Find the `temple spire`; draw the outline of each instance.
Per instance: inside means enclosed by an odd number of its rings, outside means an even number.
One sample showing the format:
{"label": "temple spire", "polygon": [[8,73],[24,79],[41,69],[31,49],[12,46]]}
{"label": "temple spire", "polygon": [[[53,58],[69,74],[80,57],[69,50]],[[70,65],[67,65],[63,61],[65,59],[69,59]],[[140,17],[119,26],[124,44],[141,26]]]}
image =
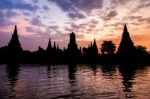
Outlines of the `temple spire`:
{"label": "temple spire", "polygon": [[124,26],[124,32],[128,32],[128,30],[126,24]]}
{"label": "temple spire", "polygon": [[130,37],[130,35],[127,28],[126,23],[124,26],[122,37],[120,44],[118,48],[118,53],[117,51],[118,55],[122,58],[126,58],[125,57],[127,58],[131,56],[133,56],[134,51],[135,49],[134,44]]}
{"label": "temple spire", "polygon": [[56,49],[56,43],[54,42],[53,50],[54,49]]}
{"label": "temple spire", "polygon": [[22,50],[21,44],[20,44],[17,30],[17,26],[15,26],[14,32],[10,41],[8,44],[8,47],[14,50]]}
{"label": "temple spire", "polygon": [[94,39],[93,46],[96,47],[97,47],[96,43],[96,39]]}
{"label": "temple spire", "polygon": [[47,45],[47,51],[51,50],[52,49],[51,40],[49,37],[48,47]]}

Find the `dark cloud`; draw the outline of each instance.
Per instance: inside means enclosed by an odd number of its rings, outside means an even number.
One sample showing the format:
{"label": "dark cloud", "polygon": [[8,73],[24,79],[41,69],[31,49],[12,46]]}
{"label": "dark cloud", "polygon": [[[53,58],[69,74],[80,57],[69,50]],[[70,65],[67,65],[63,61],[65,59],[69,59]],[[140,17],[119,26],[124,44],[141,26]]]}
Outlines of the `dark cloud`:
{"label": "dark cloud", "polygon": [[133,9],[131,9],[131,14],[134,13],[138,12],[140,9],[144,8],[148,8],[149,7],[150,9],[150,0],[140,0],[137,6]]}
{"label": "dark cloud", "polygon": [[41,21],[37,18],[33,18],[31,21],[31,24],[35,26],[44,26]]}
{"label": "dark cloud", "polygon": [[29,26],[25,27],[26,31],[32,33],[33,33],[33,35],[38,37],[45,38],[49,37],[49,35],[51,31],[49,30],[48,30],[44,32],[42,30],[35,27],[34,27]]}
{"label": "dark cloud", "polygon": [[92,24],[90,25],[89,26],[89,27],[94,28],[96,28],[96,25]]}
{"label": "dark cloud", "polygon": [[48,0],[49,2],[53,2],[57,4],[63,11],[67,12],[69,17],[74,18],[84,18],[83,14],[82,13],[82,12],[86,13],[86,14],[91,12],[91,11],[95,9],[99,9],[102,8],[103,4],[103,0],[97,0],[99,1],[95,0]]}
{"label": "dark cloud", "polygon": [[92,24],[98,24],[99,22],[93,19],[90,21]]}
{"label": "dark cloud", "polygon": [[36,35],[37,37],[37,35],[44,38],[45,37],[46,38],[50,36],[48,35],[54,35],[52,34],[56,35],[59,34],[57,35],[62,34],[63,34],[59,29],[59,27],[54,25],[52,25],[47,27],[46,27],[45,31],[43,31],[40,29],[36,27],[33,27],[29,26],[25,27],[26,31],[31,33],[35,33],[33,34]]}
{"label": "dark cloud", "polygon": [[85,17],[85,15],[81,13],[77,12],[75,13],[76,12],[71,13],[73,12],[69,13],[68,12],[68,16],[73,19],[84,19]]}
{"label": "dark cloud", "polygon": [[53,29],[58,29],[59,27],[55,25],[51,26],[48,26],[48,28]]}
{"label": "dark cloud", "polygon": [[33,3],[38,3],[40,1],[38,0],[32,0]]}
{"label": "dark cloud", "polygon": [[[110,30],[122,30],[124,25],[129,23],[119,22],[114,22],[116,23],[106,24],[102,27],[109,29]],[[112,31],[108,31],[111,32],[112,34]]]}
{"label": "dark cloud", "polygon": [[34,27],[25,27],[26,31],[29,32],[35,32],[33,28]]}
{"label": "dark cloud", "polygon": [[128,16],[123,18],[125,21],[126,19],[131,20],[138,20],[144,18],[141,16]]}
{"label": "dark cloud", "polygon": [[44,5],[43,8],[46,12],[47,11],[50,10],[48,6]]}
{"label": "dark cloud", "polygon": [[0,0],[0,9],[9,9],[7,10],[18,9],[27,10],[34,11],[38,9],[38,6],[33,6],[32,4],[24,2],[25,1],[19,0]]}
{"label": "dark cloud", "polygon": [[9,18],[17,16],[21,15],[20,14],[14,11],[8,10],[9,11],[5,12],[5,17]]}
{"label": "dark cloud", "polygon": [[112,11],[110,11],[106,16],[102,16],[102,18],[105,22],[106,21],[110,20],[119,14],[114,10]]}
{"label": "dark cloud", "polygon": [[86,12],[90,11],[94,9],[101,8],[103,4],[103,0],[98,0],[100,1],[94,0],[47,0],[50,2],[55,2],[58,6],[62,8],[62,10],[66,11],[81,10]]}
{"label": "dark cloud", "polygon": [[71,32],[75,30],[73,28],[65,27],[64,26],[65,31],[68,31]]}
{"label": "dark cloud", "polygon": [[99,22],[94,19],[90,19],[92,20],[87,20],[89,21],[85,22],[78,24],[75,22],[70,22],[66,23],[70,26],[65,26],[64,29],[65,27],[65,31],[72,32],[76,32],[80,34],[83,33],[83,34],[88,33],[95,33],[99,30],[96,29],[97,25]]}
{"label": "dark cloud", "polygon": [[147,22],[145,23],[150,23],[150,17],[137,16],[127,16],[129,17],[124,17],[124,20],[128,20],[127,19],[130,21],[128,22],[133,21],[136,23],[141,23],[139,24],[143,23]]}
{"label": "dark cloud", "polygon": [[124,4],[129,1],[127,0],[117,0],[120,2],[118,3]]}
{"label": "dark cloud", "polygon": [[150,23],[150,17],[145,17],[147,18],[141,18],[137,20],[140,22],[145,22]]}
{"label": "dark cloud", "polygon": [[80,29],[81,28],[80,25],[76,25],[74,22],[72,25],[71,23],[71,27],[74,29]]}
{"label": "dark cloud", "polygon": [[16,15],[18,14],[14,12],[12,12],[9,14],[8,12],[4,13],[5,12],[0,11],[0,27],[4,27],[8,25],[14,25],[16,23],[9,20],[9,18]]}
{"label": "dark cloud", "polygon": [[146,7],[150,7],[150,2],[148,3],[144,3],[138,6],[137,9],[146,8]]}
{"label": "dark cloud", "polygon": [[108,17],[113,17],[117,16],[117,12],[115,11],[110,11],[107,16]]}
{"label": "dark cloud", "polygon": [[30,12],[23,12],[23,15],[26,16],[30,16],[31,15]]}

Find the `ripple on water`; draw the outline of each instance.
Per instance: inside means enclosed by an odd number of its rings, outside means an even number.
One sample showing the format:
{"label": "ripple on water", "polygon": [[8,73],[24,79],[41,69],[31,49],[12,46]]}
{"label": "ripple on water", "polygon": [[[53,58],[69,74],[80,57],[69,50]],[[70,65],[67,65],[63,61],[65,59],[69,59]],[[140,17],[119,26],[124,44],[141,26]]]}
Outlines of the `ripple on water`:
{"label": "ripple on water", "polygon": [[27,65],[23,64],[11,67],[10,66],[12,65],[7,65],[3,64],[5,65],[0,65],[0,99],[7,99],[11,98],[22,99],[22,98],[27,99],[51,99],[49,98],[56,99],[84,99],[82,98],[91,99],[115,99],[136,98],[149,99],[150,95],[149,93],[150,91],[150,67],[148,66],[133,69],[129,70],[125,70],[121,68],[118,67],[120,66],[113,66],[91,65],[85,65],[87,64],[81,65],[82,64],[76,65],[48,65],[50,66],[44,65]]}

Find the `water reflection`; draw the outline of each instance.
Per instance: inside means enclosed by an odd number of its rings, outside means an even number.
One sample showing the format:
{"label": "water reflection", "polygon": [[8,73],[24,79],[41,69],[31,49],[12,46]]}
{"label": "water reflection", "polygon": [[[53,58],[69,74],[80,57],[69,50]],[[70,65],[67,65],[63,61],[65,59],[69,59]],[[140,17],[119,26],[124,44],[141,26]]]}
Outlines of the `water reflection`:
{"label": "water reflection", "polygon": [[101,69],[103,74],[103,76],[113,76],[115,74],[116,70],[116,66],[112,65],[105,64],[107,65],[101,65]]}
{"label": "water reflection", "polygon": [[97,65],[96,64],[92,64],[90,65],[92,72],[93,70],[94,76],[96,76],[97,70]]}
{"label": "water reflection", "polygon": [[119,70],[121,74],[123,81],[122,82],[124,86],[123,92],[124,90],[126,97],[127,98],[131,98],[135,96],[132,94],[132,91],[133,87],[132,89],[133,85],[133,82],[136,70],[137,70],[136,66],[132,65],[120,65],[119,68]]}
{"label": "water reflection", "polygon": [[75,81],[76,79],[76,74],[75,74],[77,70],[76,64],[69,64],[68,67],[68,77],[70,81]]}
{"label": "water reflection", "polygon": [[[88,65],[84,64],[84,65],[79,64],[57,65],[47,65],[49,66],[41,65],[31,65],[27,66],[22,64],[20,67],[18,64],[11,64],[7,65],[4,65],[0,66],[0,79],[1,77],[0,86],[0,99],[2,94],[6,98],[4,99],[13,98],[27,98],[25,99],[32,98],[42,98],[47,99],[54,98],[58,99],[59,98],[81,98],[98,99],[96,98],[109,99],[117,99],[136,98],[140,98],[144,96],[146,97],[144,98],[150,97],[149,93],[147,92],[150,92],[150,79],[148,79],[150,76],[150,67],[148,66],[147,65],[146,69],[140,68],[136,67],[138,66],[128,65],[113,66],[111,65],[100,65],[92,64]],[[5,71],[6,68],[6,73]]]}
{"label": "water reflection", "polygon": [[7,76],[9,81],[10,93],[10,97],[15,97],[15,88],[18,78],[18,74],[20,70],[19,65],[20,64],[8,64],[6,68]]}
{"label": "water reflection", "polygon": [[51,66],[49,64],[47,67],[47,74],[48,78],[51,78],[50,71],[51,73]]}

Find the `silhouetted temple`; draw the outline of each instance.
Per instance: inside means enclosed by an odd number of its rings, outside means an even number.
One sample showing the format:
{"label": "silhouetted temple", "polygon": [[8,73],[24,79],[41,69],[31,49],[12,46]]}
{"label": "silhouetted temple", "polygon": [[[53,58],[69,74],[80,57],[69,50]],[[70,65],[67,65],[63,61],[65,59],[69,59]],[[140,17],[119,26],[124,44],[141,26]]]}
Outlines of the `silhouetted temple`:
{"label": "silhouetted temple", "polygon": [[124,28],[121,41],[119,47],[118,48],[118,52],[117,53],[120,59],[121,58],[123,60],[128,60],[132,61],[133,55],[134,57],[135,49],[134,44],[131,39],[130,36],[130,34],[129,33],[126,25],[124,25]]}
{"label": "silhouetted temple", "polygon": [[77,47],[75,34],[72,32],[70,35],[70,41],[68,45],[68,51],[71,52],[76,53],[78,51],[78,47]]}
{"label": "silhouetted temple", "polygon": [[51,51],[52,50],[51,39],[49,39],[48,45],[46,50],[49,51]]}
{"label": "silhouetted temple", "polygon": [[21,45],[19,41],[17,30],[17,26],[15,26],[14,32],[10,41],[8,44],[8,47],[12,50],[18,51],[22,51],[22,49]]}
{"label": "silhouetted temple", "polygon": [[92,51],[94,55],[98,55],[98,48],[96,42],[95,38],[92,46]]}
{"label": "silhouetted temple", "polygon": [[[70,40],[67,48],[64,48],[64,50],[59,49],[59,45],[54,42],[52,46],[51,40],[50,38],[46,49],[44,49],[41,47],[39,47],[37,51],[32,52],[28,51],[24,51],[21,46],[21,42],[20,44],[19,39],[17,32],[17,26],[15,26],[14,32],[8,45],[0,48],[0,63],[8,63],[12,62],[17,63],[47,63],[51,64],[68,63],[107,63],[105,64],[114,63],[150,63],[149,61],[150,57],[149,53],[146,50],[146,48],[141,46],[135,47],[134,44],[131,39],[126,25],[124,25],[124,28],[121,41],[119,46],[118,49],[117,53],[114,53],[116,48],[114,43],[111,41],[104,41],[104,43],[102,43],[101,50],[102,54],[100,54],[98,53],[98,49],[95,38],[93,42],[92,41],[86,49],[86,47],[82,48],[80,47],[78,50],[78,46],[76,42],[76,38],[75,33],[72,32],[70,35]],[[106,51],[106,55],[105,53]]]}
{"label": "silhouetted temple", "polygon": [[77,61],[77,57],[79,56],[80,52],[79,53],[78,47],[76,43],[76,38],[74,33],[72,32],[70,35],[70,42],[69,42],[67,50],[66,49],[67,60],[73,61]]}

